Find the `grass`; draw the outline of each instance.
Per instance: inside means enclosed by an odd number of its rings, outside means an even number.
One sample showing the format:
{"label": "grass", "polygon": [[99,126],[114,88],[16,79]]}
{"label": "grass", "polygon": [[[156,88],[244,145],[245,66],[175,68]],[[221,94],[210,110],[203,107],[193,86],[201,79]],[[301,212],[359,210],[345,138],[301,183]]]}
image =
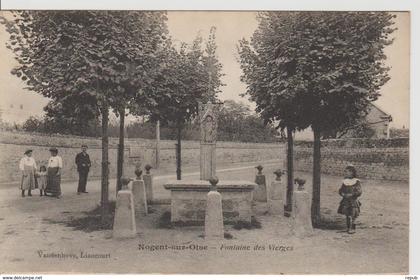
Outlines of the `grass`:
{"label": "grass", "polygon": [[158,221],[158,228],[168,228],[168,229],[176,227],[196,226],[203,226],[205,222],[201,221],[183,221],[171,222],[171,215],[170,211],[165,211],[161,216]]}
{"label": "grass", "polygon": [[[170,229],[175,227],[198,226],[204,226],[204,221],[183,221],[171,222],[171,215],[170,211],[165,211],[160,217],[158,221],[158,228],[163,228]],[[260,228],[262,227],[260,222],[253,216],[251,218],[251,222],[244,221],[240,221],[232,223],[226,223],[228,222],[223,223],[226,225],[229,224],[233,224],[233,228],[239,230],[244,228],[249,230],[251,229]],[[225,239],[232,239],[233,237],[230,233],[226,232],[225,233]]]}
{"label": "grass", "polygon": [[71,216],[64,220],[55,220],[47,219],[46,221],[52,224],[61,224],[79,231],[90,232],[97,231],[108,230],[112,229],[113,225],[114,216],[115,208],[115,201],[111,203],[110,201],[108,214],[102,220],[101,213],[102,209],[99,205],[91,211],[84,211],[82,212],[84,215],[80,217],[75,217]]}
{"label": "grass", "polygon": [[233,239],[233,235],[228,232],[224,232],[224,238],[227,239]]}
{"label": "grass", "polygon": [[257,229],[262,228],[261,224],[253,215],[251,218],[251,222],[245,221],[237,221],[237,222],[233,224],[233,228],[237,230],[245,229],[249,230],[259,228]]}

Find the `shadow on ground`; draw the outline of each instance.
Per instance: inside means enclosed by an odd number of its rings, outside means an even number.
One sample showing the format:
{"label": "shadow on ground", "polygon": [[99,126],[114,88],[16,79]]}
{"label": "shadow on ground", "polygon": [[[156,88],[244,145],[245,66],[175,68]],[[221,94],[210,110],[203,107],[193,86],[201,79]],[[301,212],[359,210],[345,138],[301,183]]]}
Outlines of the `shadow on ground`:
{"label": "shadow on ground", "polygon": [[75,216],[70,215],[72,212],[65,211],[61,213],[65,215],[64,219],[56,220],[58,219],[44,219],[44,221],[53,224],[60,224],[69,227],[73,228],[73,230],[78,230],[86,232],[100,231],[104,230],[108,230],[112,229],[113,225],[114,216],[115,210],[115,201],[111,201],[109,205],[108,214],[102,219],[101,212],[101,207],[99,204],[95,209],[88,211],[83,211],[81,216],[73,217]]}

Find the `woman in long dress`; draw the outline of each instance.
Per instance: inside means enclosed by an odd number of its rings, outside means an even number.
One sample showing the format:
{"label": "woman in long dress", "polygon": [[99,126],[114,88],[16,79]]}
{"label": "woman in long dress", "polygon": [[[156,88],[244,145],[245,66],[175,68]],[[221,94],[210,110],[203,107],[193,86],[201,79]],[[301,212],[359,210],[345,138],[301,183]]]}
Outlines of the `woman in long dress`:
{"label": "woman in long dress", "polygon": [[24,156],[20,161],[19,166],[19,168],[22,173],[22,177],[20,186],[21,192],[22,197],[25,197],[25,190],[29,191],[28,192],[28,196],[32,196],[31,191],[32,190],[36,188],[36,184],[35,175],[37,167],[36,168],[36,163],[33,157],[32,156],[32,149],[31,151],[30,149],[25,151]]}
{"label": "woman in long dress", "polygon": [[58,150],[55,148],[50,148],[51,156],[48,162],[47,173],[47,185],[45,191],[45,195],[49,195],[58,198],[62,197],[61,196],[61,170],[63,166],[62,162],[62,158],[58,155]]}

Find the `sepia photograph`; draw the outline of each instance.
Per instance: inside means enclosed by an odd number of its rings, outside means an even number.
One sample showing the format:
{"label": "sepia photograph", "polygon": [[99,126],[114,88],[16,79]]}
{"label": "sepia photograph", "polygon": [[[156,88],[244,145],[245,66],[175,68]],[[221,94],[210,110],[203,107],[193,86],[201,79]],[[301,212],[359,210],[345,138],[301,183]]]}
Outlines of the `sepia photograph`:
{"label": "sepia photograph", "polygon": [[409,223],[410,61],[410,11],[274,11],[68,10],[0,10],[0,274],[265,274],[275,275],[354,274],[409,274]]}

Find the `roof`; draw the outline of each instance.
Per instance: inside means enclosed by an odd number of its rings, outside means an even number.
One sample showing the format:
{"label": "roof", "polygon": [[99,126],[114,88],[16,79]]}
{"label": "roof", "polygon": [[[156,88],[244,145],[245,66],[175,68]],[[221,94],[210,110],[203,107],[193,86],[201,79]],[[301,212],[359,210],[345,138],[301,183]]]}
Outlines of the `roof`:
{"label": "roof", "polygon": [[374,107],[379,111],[388,117],[392,118],[390,117],[392,117],[391,115],[387,113],[376,104],[372,102],[371,101],[371,105]]}

